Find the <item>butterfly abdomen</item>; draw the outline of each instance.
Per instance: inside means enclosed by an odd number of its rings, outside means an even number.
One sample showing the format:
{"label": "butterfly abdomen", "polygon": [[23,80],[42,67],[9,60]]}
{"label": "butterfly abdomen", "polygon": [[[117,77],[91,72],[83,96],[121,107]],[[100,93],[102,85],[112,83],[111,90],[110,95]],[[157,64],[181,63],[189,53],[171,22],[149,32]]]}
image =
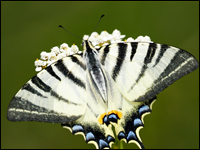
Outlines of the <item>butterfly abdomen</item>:
{"label": "butterfly abdomen", "polygon": [[85,58],[90,79],[91,83],[90,81],[91,86],[93,86],[94,93],[99,93],[104,103],[107,103],[107,90],[106,79],[103,71],[101,67],[99,58],[98,57],[98,53],[89,42],[90,41],[84,41],[84,44],[86,49],[84,50]]}

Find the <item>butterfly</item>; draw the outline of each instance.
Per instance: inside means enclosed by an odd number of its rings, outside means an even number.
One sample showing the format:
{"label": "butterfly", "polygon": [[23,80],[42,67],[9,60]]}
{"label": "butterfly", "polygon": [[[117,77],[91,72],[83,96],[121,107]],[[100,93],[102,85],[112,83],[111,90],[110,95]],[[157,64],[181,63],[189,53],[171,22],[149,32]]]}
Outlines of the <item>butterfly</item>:
{"label": "butterfly", "polygon": [[199,64],[195,57],[184,50],[163,44],[159,44],[151,42],[119,42],[95,48],[90,40],[83,40],[83,52],[77,53],[58,60],[38,73],[23,86],[12,99],[9,105],[7,115],[8,120],[13,121],[35,121],[57,123],[61,123],[62,127],[67,128],[74,134],[82,133],[87,143],[93,143],[98,148],[110,148],[115,139],[123,140],[128,143],[132,142],[137,144],[139,148],[145,148],[139,136],[139,131],[144,125],[143,119],[145,115],[151,113],[153,103],[156,99],[156,95],[162,91],[175,81],[198,68]]}

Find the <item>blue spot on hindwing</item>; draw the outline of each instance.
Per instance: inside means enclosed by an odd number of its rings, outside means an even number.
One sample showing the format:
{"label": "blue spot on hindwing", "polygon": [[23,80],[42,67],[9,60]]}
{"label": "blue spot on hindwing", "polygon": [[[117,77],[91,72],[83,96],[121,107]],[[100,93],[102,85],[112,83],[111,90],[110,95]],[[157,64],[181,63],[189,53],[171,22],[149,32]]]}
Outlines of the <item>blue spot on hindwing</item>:
{"label": "blue spot on hindwing", "polygon": [[148,105],[145,105],[140,108],[139,109],[139,114],[140,116],[145,113],[147,112],[151,112],[151,110]]}
{"label": "blue spot on hindwing", "polygon": [[113,142],[115,142],[115,140],[112,136],[108,135],[107,137],[107,141],[108,143]]}
{"label": "blue spot on hindwing", "polygon": [[119,131],[118,138],[120,140],[124,138],[126,138],[126,137],[123,131],[121,131],[120,133]]}
{"label": "blue spot on hindwing", "polygon": [[102,149],[106,147],[110,148],[108,143],[105,141],[101,139],[99,141],[99,149]]}
{"label": "blue spot on hindwing", "polygon": [[134,122],[133,123],[136,128],[140,126],[144,126],[143,125],[142,121],[138,118],[134,119]]}
{"label": "blue spot on hindwing", "polygon": [[92,140],[95,141],[95,137],[93,133],[91,132],[90,132],[86,134],[86,142],[88,142]]}
{"label": "blue spot on hindwing", "polygon": [[116,114],[112,113],[113,114],[105,115],[103,118],[103,123],[104,123],[108,126],[110,123],[111,122],[117,123],[117,121],[119,118]]}
{"label": "blue spot on hindwing", "polygon": [[137,140],[136,134],[132,131],[130,131],[127,136],[127,142],[129,142],[131,140]]}
{"label": "blue spot on hindwing", "polygon": [[103,119],[103,123],[104,123],[108,126],[110,124],[108,118],[106,114]]}
{"label": "blue spot on hindwing", "polygon": [[73,134],[79,132],[83,132],[83,127],[80,125],[74,125],[72,128],[72,132]]}
{"label": "blue spot on hindwing", "polygon": [[108,116],[109,120],[109,121],[117,123],[117,120],[118,118],[116,114],[111,114]]}

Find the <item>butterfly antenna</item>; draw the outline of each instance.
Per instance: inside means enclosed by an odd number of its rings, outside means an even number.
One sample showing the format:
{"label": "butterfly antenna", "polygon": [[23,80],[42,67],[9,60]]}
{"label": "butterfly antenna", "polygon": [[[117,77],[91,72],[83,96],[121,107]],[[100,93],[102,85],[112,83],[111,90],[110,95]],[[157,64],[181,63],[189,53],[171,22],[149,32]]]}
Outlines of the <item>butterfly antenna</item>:
{"label": "butterfly antenna", "polygon": [[101,20],[105,15],[104,14],[102,15],[101,16],[96,26],[92,32],[94,32],[97,27],[99,24]]}
{"label": "butterfly antenna", "polygon": [[[70,32],[61,25],[57,26],[62,28],[70,34],[81,39],[82,39],[82,38]],[[102,15],[101,16],[96,26],[93,31],[93,33],[99,24],[102,18],[102,17],[106,16],[104,14]]]}
{"label": "butterfly antenna", "polygon": [[58,26],[62,28],[70,34],[81,39],[82,39],[82,38],[72,33],[67,30],[61,25]]}

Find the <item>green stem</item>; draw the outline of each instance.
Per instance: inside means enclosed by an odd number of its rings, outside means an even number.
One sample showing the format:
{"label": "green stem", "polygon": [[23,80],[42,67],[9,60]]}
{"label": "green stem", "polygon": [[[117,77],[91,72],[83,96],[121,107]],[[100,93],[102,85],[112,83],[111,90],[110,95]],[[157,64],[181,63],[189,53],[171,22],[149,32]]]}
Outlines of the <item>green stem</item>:
{"label": "green stem", "polygon": [[111,148],[114,149],[123,149],[123,141],[120,141],[117,137],[116,135],[114,126],[112,126],[112,128],[115,138],[115,143],[113,143]]}

